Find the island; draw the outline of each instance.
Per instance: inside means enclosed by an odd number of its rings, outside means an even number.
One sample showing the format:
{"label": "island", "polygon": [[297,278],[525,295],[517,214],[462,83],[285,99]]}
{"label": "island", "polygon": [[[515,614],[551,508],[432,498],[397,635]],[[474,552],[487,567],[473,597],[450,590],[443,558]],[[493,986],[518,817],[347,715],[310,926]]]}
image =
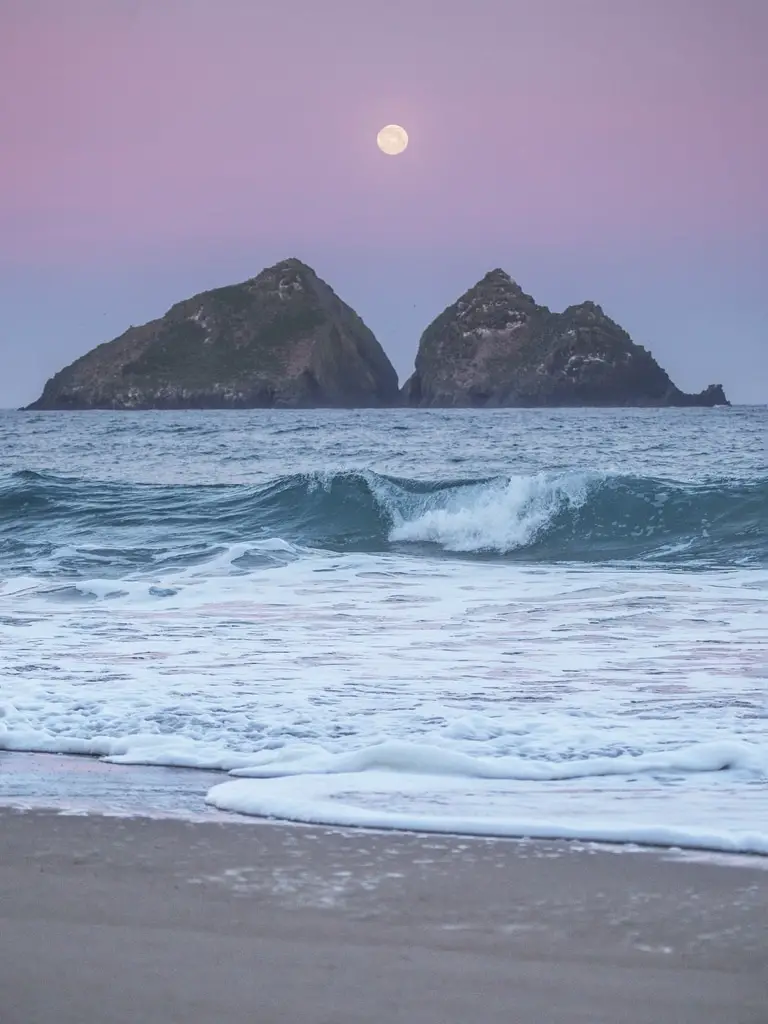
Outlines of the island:
{"label": "island", "polygon": [[130,329],[117,338],[95,348],[50,378],[39,399],[27,407],[34,410],[239,408],[304,407],[365,407],[390,406],[398,403],[398,375],[372,332],[312,269],[297,259],[286,259],[242,283],[206,291],[173,305],[163,317]]}
{"label": "island", "polygon": [[280,408],[622,406],[710,406],[729,405],[721,385],[712,385],[697,395],[681,392],[646,349],[637,343],[594,302],[583,302],[557,314],[540,305],[500,268],[491,271],[425,328],[420,340],[413,374],[399,391],[396,371],[373,333],[356,313],[307,265],[292,257],[241,283],[206,291],[173,305],[163,317],[127,331],[117,338],[96,347],[51,377],[30,410]]}
{"label": "island", "polygon": [[645,348],[635,342],[593,302],[586,301],[557,314],[538,304],[505,272],[498,268],[491,271],[434,320],[421,335],[414,372],[402,389],[402,399],[405,405],[434,407],[711,406],[729,404],[721,385],[712,385],[699,394],[682,393]]}

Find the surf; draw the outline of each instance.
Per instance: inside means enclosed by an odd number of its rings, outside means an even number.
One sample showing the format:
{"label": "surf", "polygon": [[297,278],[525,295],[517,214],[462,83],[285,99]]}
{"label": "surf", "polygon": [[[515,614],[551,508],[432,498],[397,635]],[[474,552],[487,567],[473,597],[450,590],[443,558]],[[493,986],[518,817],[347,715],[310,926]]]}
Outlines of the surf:
{"label": "surf", "polygon": [[719,479],[696,483],[633,475],[603,474],[575,469],[550,472],[441,479],[404,478],[370,471],[321,471],[280,476],[258,485],[166,485],[103,483],[23,470],[0,479],[0,565],[48,557],[57,549],[84,553],[102,552],[104,562],[136,567],[154,564],[158,558],[203,559],[233,544],[263,544],[269,539],[300,547],[342,552],[404,551],[414,555],[492,558],[545,562],[600,562],[633,561],[765,566],[768,562],[768,476],[749,481]]}

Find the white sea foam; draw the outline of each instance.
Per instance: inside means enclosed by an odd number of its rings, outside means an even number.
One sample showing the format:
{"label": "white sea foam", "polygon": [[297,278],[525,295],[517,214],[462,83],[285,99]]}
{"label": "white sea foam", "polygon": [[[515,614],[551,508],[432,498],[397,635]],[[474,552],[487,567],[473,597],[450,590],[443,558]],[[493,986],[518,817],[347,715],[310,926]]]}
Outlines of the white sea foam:
{"label": "white sea foam", "polygon": [[515,757],[477,758],[460,752],[429,746],[390,740],[364,749],[346,753],[324,754],[300,758],[293,754],[287,761],[279,756],[271,756],[263,763],[233,770],[234,775],[256,778],[322,774],[349,774],[384,769],[414,774],[453,775],[479,779],[551,781],[610,776],[628,776],[647,773],[710,772],[737,769],[753,773],[759,778],[768,777],[768,750],[755,744],[721,741],[696,745],[688,748],[645,754],[548,761],[538,761]]}
{"label": "white sea foam", "polygon": [[[243,776],[211,791],[210,800],[227,809],[343,824],[644,841],[761,852],[762,822],[768,821],[764,596],[768,575],[760,572],[676,572],[584,566],[545,567],[435,561],[392,555],[308,553],[261,539],[227,550],[213,566],[67,583],[29,576],[0,584],[0,748],[90,754],[115,761],[234,770]],[[276,559],[254,571],[242,567],[252,551],[276,550]],[[60,601],[62,585],[80,598]]]}
{"label": "white sea foam", "polygon": [[207,802],[221,810],[314,824],[425,831],[444,833],[551,839],[557,838],[684,847],[691,849],[768,855],[768,828],[764,814],[765,795],[757,791],[677,791],[674,795],[606,786],[584,789],[567,786],[546,789],[500,782],[470,785],[453,778],[372,771],[364,774],[231,781],[215,786],[208,793]]}
{"label": "white sea foam", "polygon": [[449,551],[462,552],[492,551],[506,553],[530,544],[564,507],[580,507],[589,494],[589,479],[583,474],[571,474],[520,476],[456,488],[451,491],[421,496],[407,512],[395,505],[382,482],[371,484],[373,492],[388,508],[394,520],[390,535],[391,541],[433,543]]}

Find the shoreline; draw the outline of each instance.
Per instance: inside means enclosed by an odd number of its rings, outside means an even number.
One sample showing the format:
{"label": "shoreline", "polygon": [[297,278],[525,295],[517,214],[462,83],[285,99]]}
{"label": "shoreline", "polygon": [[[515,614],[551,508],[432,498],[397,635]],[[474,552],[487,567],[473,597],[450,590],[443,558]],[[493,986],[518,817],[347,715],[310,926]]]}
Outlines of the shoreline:
{"label": "shoreline", "polygon": [[[689,1024],[724,1020],[763,1024],[768,987],[768,887],[765,883],[768,858],[569,840],[532,840],[311,825],[218,812],[203,803],[206,787],[225,773],[114,764],[76,755],[0,753],[0,986],[3,1024],[98,1023],[207,1024],[218,1019],[237,1024],[456,1024],[475,1018],[490,1024],[647,1024],[652,1020]],[[34,805],[58,797],[55,807]]]}
{"label": "shoreline", "polygon": [[487,1024],[647,1024],[650,1019],[688,1024],[729,1020],[757,1024],[765,1020],[768,896],[763,869],[667,857],[662,851],[597,848],[594,844],[488,839],[335,829],[270,822],[109,816],[0,808],[0,978],[4,1024],[78,1024],[91,1019],[101,1024],[246,1022],[314,1024],[462,1024],[475,1017]]}
{"label": "shoreline", "polygon": [[119,817],[141,817],[198,821],[247,821],[245,816],[215,809],[203,801],[207,789],[229,778],[227,771],[181,767],[123,764],[104,761],[98,755],[0,750],[0,810],[10,809]]}
{"label": "shoreline", "polygon": [[250,827],[257,826],[324,830],[345,835],[413,836],[459,843],[488,842],[566,846],[575,849],[588,848],[600,851],[655,854],[668,858],[768,871],[768,855],[629,840],[606,840],[583,837],[491,834],[308,821],[223,811],[204,800],[209,788],[233,779],[226,771],[185,767],[124,764],[105,761],[94,755],[0,750],[0,815],[5,811],[47,813],[62,816],[96,816],[114,818],[178,821],[193,823],[218,822]]}

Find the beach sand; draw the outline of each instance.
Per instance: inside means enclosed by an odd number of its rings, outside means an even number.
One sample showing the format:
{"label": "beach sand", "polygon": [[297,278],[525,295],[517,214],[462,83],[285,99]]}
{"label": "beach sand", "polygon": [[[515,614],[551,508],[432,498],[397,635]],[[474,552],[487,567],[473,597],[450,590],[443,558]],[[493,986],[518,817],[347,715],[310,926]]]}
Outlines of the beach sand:
{"label": "beach sand", "polygon": [[124,817],[0,809],[0,1020],[5,1024],[329,1024],[732,1024],[765,1024],[768,1019],[768,876],[764,859],[695,857],[660,851],[601,848],[590,844],[487,840],[295,826],[249,821]]}

